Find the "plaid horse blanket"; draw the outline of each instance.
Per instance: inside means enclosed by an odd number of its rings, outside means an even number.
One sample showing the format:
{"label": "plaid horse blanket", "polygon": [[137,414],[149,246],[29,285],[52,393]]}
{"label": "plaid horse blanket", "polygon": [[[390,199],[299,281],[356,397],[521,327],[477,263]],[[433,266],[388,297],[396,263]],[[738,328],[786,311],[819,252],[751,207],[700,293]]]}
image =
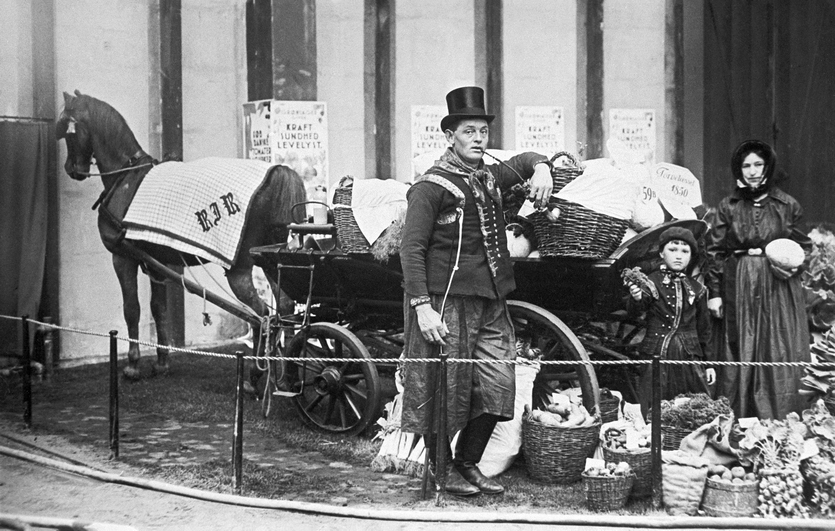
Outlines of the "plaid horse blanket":
{"label": "plaid horse blanket", "polygon": [[123,221],[127,239],[140,240],[165,246],[203,258],[229,268],[235,260],[247,218],[248,208],[251,198],[264,182],[272,165],[263,161],[210,157],[190,162],[166,162],[151,168],[137,191]]}

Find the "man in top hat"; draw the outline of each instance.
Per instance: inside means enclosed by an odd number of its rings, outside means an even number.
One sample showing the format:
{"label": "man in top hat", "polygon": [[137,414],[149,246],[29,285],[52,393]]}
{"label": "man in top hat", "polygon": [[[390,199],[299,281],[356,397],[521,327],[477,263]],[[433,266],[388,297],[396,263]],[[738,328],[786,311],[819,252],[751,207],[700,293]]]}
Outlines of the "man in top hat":
{"label": "man in top hat", "polygon": [[[508,249],[501,200],[502,191],[524,180],[530,180],[530,197],[537,207],[546,206],[554,186],[547,157],[534,153],[522,153],[499,165],[485,165],[482,158],[488,143],[489,125],[495,117],[485,111],[483,90],[478,87],[459,87],[446,96],[449,114],[440,121],[449,146],[439,159],[407,192],[408,203],[400,254],[404,278],[405,347],[403,357],[407,359],[438,358],[440,348],[452,359],[515,360],[515,338],[505,297],[516,288]],[[503,485],[483,475],[477,466],[497,422],[514,417],[515,371],[513,364],[481,363],[449,363],[447,373],[448,407],[446,413],[447,432],[450,436],[460,430],[453,462],[440,463],[447,475],[446,492],[461,496],[502,493]],[[436,444],[439,425],[437,363],[403,363],[402,430],[424,434],[433,470],[444,473],[436,464]]]}

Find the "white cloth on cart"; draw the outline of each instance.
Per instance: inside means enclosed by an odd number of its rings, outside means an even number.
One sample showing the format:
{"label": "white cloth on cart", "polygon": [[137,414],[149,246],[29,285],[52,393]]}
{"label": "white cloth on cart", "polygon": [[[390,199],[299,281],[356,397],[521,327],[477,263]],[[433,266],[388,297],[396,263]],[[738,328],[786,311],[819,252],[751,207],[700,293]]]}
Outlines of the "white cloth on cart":
{"label": "white cloth on cart", "polygon": [[360,179],[354,181],[351,202],[353,214],[359,228],[369,244],[373,244],[382,233],[386,229],[401,216],[407,207],[406,193],[409,187],[407,184],[393,179],[382,180],[378,179]]}
{"label": "white cloth on cart", "polygon": [[127,239],[140,240],[165,246],[203,258],[229,268],[236,258],[251,198],[264,181],[272,165],[258,160],[209,157],[186,163],[173,161],[160,164],[151,169],[142,182],[124,218]]}

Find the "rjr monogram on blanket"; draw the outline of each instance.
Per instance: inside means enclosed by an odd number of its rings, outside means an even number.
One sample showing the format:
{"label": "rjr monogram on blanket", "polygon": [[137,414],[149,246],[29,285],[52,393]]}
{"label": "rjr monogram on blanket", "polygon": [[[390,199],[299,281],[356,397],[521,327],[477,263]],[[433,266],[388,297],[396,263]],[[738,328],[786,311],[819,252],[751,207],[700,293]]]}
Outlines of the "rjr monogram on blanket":
{"label": "rjr monogram on blanket", "polygon": [[[194,213],[203,232],[207,232],[218,225],[224,216],[218,202],[211,202],[207,209],[202,209]],[[235,215],[242,211],[235,199],[233,193],[230,192],[219,197],[225,210],[225,214],[230,217]]]}

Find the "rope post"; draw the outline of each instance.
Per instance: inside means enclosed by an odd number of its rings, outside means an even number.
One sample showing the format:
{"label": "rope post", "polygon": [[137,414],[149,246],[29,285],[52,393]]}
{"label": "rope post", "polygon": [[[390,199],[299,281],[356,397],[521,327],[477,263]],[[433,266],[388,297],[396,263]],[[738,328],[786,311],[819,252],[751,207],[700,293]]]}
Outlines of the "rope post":
{"label": "rope post", "polygon": [[449,447],[447,428],[448,389],[447,380],[447,365],[448,355],[441,349],[440,356],[438,385],[440,393],[439,402],[438,428],[435,470],[435,478],[437,489],[435,505],[440,506],[445,502],[446,494],[447,468],[447,450]]}
{"label": "rope post", "polygon": [[[50,380],[53,375],[54,365],[55,361],[54,356],[54,329],[50,326],[42,326],[41,328],[43,345],[44,359],[44,380]],[[47,325],[52,325],[52,317],[44,317],[43,322]]]}
{"label": "rope post", "polygon": [[109,333],[110,338],[109,367],[110,384],[109,411],[109,433],[110,459],[119,459],[119,383],[118,370],[117,331],[112,329]]}
{"label": "rope post", "polygon": [[651,451],[652,503],[655,508],[660,508],[662,497],[662,472],[661,453],[662,449],[661,432],[661,380],[660,355],[655,355],[652,360],[651,371]]}
{"label": "rope post", "polygon": [[237,385],[234,434],[233,439],[233,461],[236,493],[240,495],[242,487],[242,463],[243,443],[242,439],[243,433],[243,416],[244,394],[244,352],[239,350],[235,353],[237,357]]}
{"label": "rope post", "polygon": [[23,419],[27,428],[31,428],[32,422],[32,385],[30,341],[29,320],[29,316],[25,314],[22,318],[22,354],[23,388]]}

